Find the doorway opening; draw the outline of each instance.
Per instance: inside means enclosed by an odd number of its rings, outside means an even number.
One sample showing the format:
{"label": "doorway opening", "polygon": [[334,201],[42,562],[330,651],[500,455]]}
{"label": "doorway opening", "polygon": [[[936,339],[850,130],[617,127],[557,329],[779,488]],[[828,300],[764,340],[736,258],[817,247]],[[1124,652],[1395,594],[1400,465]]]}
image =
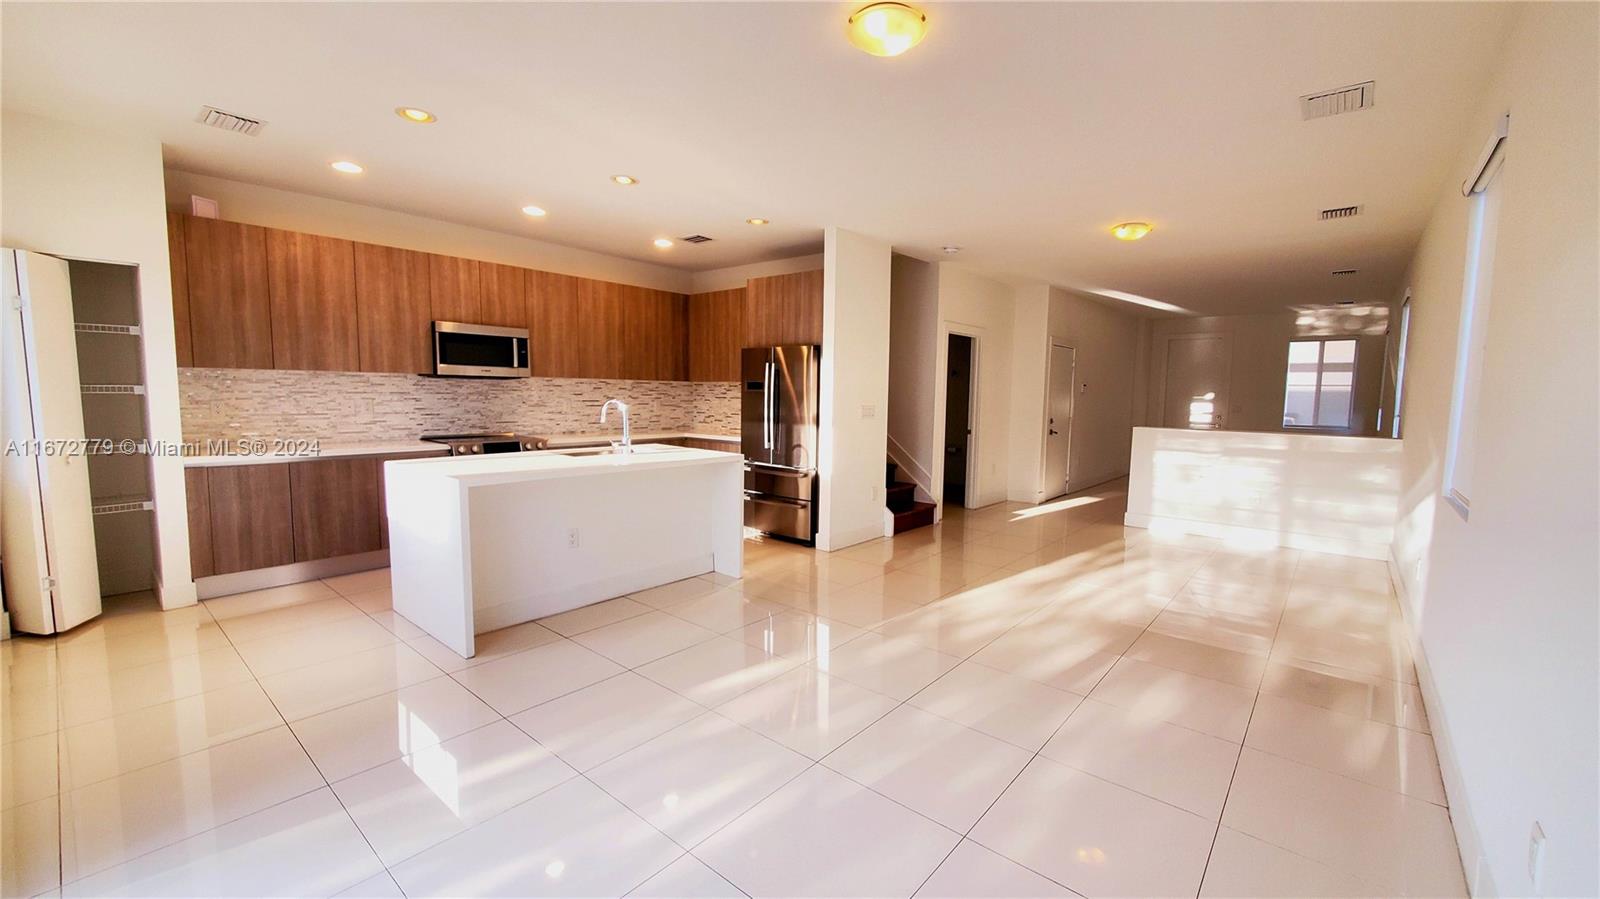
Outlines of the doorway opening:
{"label": "doorway opening", "polygon": [[1167,428],[1218,430],[1225,428],[1225,412],[1227,408],[1228,353],[1229,343],[1225,335],[1186,335],[1167,340],[1162,423]]}
{"label": "doorway opening", "polygon": [[970,474],[972,455],[972,416],[975,405],[975,340],[971,336],[952,333],[948,335],[946,410],[944,440],[943,501],[965,507],[968,503],[971,483]]}
{"label": "doorway opening", "polygon": [[1069,491],[1072,419],[1075,396],[1075,347],[1052,341],[1048,361],[1044,440],[1039,497],[1041,501],[1065,494]]}

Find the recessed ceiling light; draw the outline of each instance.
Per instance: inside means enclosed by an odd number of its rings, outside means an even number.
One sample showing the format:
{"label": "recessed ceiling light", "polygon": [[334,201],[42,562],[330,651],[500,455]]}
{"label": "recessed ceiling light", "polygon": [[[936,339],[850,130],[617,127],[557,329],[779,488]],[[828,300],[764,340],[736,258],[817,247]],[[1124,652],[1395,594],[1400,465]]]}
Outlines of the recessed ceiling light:
{"label": "recessed ceiling light", "polygon": [[635,178],[628,175],[614,175],[610,178],[614,183],[625,186],[636,185],[639,181]]}
{"label": "recessed ceiling light", "polygon": [[746,222],[751,225],[759,226],[769,224],[770,220],[764,218],[754,217],[746,219]]}
{"label": "recessed ceiling light", "polygon": [[521,211],[527,215],[533,217],[542,217],[547,214],[546,210],[536,205],[523,206]]}
{"label": "recessed ceiling light", "polygon": [[1129,222],[1115,225],[1111,230],[1112,235],[1119,240],[1128,241],[1138,240],[1149,234],[1152,230],[1152,226],[1144,222]]}
{"label": "recessed ceiling light", "polygon": [[337,171],[348,174],[361,174],[364,170],[362,166],[354,162],[350,161],[341,160],[331,163],[331,167]]}
{"label": "recessed ceiling light", "polygon": [[658,248],[664,249],[672,247],[674,243],[672,240],[665,238],[658,238],[653,241],[654,246]]}
{"label": "recessed ceiling light", "polygon": [[958,254],[962,248],[958,246],[944,246],[942,249],[943,253],[950,255]]}
{"label": "recessed ceiling light", "polygon": [[920,43],[927,31],[927,18],[920,10],[901,2],[877,2],[859,9],[847,20],[849,38],[856,47],[872,55],[888,57],[898,56]]}
{"label": "recessed ceiling light", "polygon": [[422,124],[437,122],[436,116],[424,109],[403,106],[395,108],[395,113],[402,118],[410,122]]}

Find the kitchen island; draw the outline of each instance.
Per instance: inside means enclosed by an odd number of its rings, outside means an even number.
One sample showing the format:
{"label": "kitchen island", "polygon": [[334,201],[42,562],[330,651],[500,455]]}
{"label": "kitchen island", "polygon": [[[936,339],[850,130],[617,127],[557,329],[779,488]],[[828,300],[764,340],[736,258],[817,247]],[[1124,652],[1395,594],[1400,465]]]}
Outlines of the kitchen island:
{"label": "kitchen island", "polygon": [[710,571],[735,578],[742,576],[743,507],[743,457],[737,454],[646,443],[625,454],[607,450],[531,452],[487,457],[393,460],[384,464],[394,610],[465,658],[473,656],[476,635]]}

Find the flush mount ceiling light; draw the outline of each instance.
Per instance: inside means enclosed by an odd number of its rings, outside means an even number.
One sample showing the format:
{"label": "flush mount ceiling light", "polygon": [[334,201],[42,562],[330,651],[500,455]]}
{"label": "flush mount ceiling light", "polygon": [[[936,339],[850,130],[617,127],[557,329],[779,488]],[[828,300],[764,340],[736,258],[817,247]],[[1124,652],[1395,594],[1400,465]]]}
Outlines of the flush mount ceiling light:
{"label": "flush mount ceiling light", "polygon": [[770,220],[763,218],[755,217],[746,219],[747,224],[758,226],[769,224]]}
{"label": "flush mount ceiling light", "polygon": [[362,166],[352,161],[341,160],[331,163],[331,167],[335,170],[347,174],[361,174],[364,170]]}
{"label": "flush mount ceiling light", "polygon": [[672,240],[665,238],[658,238],[653,241],[654,246],[661,249],[666,249],[672,247],[674,243]]}
{"label": "flush mount ceiling light", "polygon": [[859,49],[876,56],[891,57],[900,55],[920,43],[927,33],[927,18],[920,10],[901,2],[876,2],[859,9],[847,20],[849,39]]}
{"label": "flush mount ceiling light", "polygon": [[943,254],[952,255],[959,253],[962,248],[958,246],[946,246],[942,247]]}
{"label": "flush mount ceiling light", "polygon": [[426,110],[418,108],[401,106],[394,109],[395,113],[402,118],[410,122],[422,124],[437,122],[436,116]]}
{"label": "flush mount ceiling light", "polygon": [[545,209],[535,205],[529,205],[522,207],[521,212],[531,217],[544,217],[547,213]]}
{"label": "flush mount ceiling light", "polygon": [[638,184],[638,180],[632,176],[626,175],[612,175],[611,180],[618,185],[629,186]]}
{"label": "flush mount ceiling light", "polygon": [[1143,238],[1152,231],[1152,226],[1144,222],[1127,222],[1116,225],[1111,229],[1111,233],[1115,238],[1125,241],[1134,241]]}

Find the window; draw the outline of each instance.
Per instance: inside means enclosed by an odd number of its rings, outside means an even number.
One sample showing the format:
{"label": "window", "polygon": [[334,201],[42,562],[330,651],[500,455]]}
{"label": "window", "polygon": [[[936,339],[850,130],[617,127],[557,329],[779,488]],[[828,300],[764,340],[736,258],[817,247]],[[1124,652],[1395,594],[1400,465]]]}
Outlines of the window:
{"label": "window", "polygon": [[1472,207],[1470,213],[1466,264],[1444,472],[1444,498],[1464,519],[1468,518],[1473,478],[1478,408],[1501,195],[1499,173],[1503,159],[1502,145],[1492,140],[1493,150],[1486,150],[1486,161],[1467,190]]}
{"label": "window", "polygon": [[1313,428],[1346,429],[1350,426],[1357,345],[1356,339],[1325,339],[1290,341],[1283,423],[1285,428]]}
{"label": "window", "polygon": [[1394,404],[1391,427],[1391,436],[1397,439],[1401,437],[1401,417],[1408,339],[1411,316],[1411,302],[1408,294],[1402,306],[1399,329],[1397,352],[1397,363],[1395,373]]}

